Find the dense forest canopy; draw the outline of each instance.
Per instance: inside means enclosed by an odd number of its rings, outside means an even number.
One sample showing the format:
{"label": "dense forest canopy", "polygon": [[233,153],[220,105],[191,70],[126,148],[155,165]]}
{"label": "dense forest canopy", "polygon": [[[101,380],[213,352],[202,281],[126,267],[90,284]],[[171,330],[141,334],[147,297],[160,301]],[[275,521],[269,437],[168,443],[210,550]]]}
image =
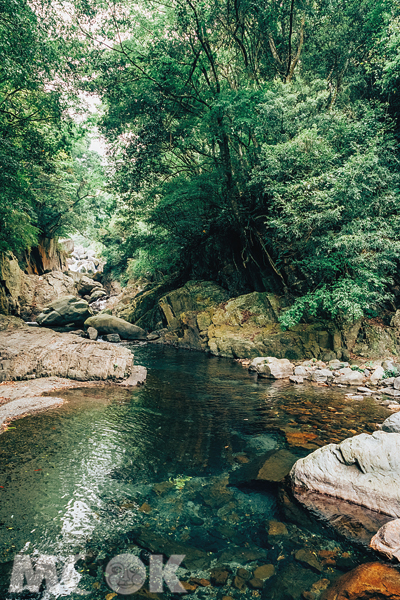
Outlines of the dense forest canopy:
{"label": "dense forest canopy", "polygon": [[[211,279],[235,294],[266,289],[286,296],[292,305],[282,319],[286,328],[316,313],[340,320],[376,314],[380,307],[393,303],[392,289],[399,276],[400,225],[399,214],[400,54],[400,6],[392,0],[282,0],[145,0],[136,5],[127,1],[80,0],[60,6],[2,0],[1,25],[0,109],[1,249],[21,252],[41,236],[56,236],[84,228],[105,245],[110,269],[153,278]],[[100,97],[103,105],[95,117],[78,120],[71,115],[79,109],[82,92]],[[89,133],[95,121],[107,143],[107,169],[89,148]]]}

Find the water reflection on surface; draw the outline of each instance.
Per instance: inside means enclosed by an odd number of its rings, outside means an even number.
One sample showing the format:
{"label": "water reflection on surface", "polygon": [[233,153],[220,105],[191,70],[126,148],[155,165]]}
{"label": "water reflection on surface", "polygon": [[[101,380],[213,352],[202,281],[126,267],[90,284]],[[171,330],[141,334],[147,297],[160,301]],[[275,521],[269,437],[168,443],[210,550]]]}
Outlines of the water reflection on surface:
{"label": "water reflection on surface", "polygon": [[[148,548],[158,543],[148,537],[154,534],[224,558],[227,563],[245,549],[265,562],[269,546],[265,522],[281,517],[274,486],[255,490],[229,486],[229,473],[274,449],[289,447],[298,457],[325,443],[374,427],[374,423],[386,417],[387,412],[370,399],[349,404],[342,391],[308,385],[296,387],[287,383],[258,380],[233,361],[157,346],[142,346],[135,350],[135,361],[150,369],[146,386],[131,390],[110,386],[69,390],[60,395],[68,401],[63,406],[37,416],[18,420],[0,439],[0,563],[6,563],[29,542],[29,546],[47,554],[68,554],[101,548],[105,540],[129,540]],[[205,568],[208,564],[194,561],[192,567]]]}

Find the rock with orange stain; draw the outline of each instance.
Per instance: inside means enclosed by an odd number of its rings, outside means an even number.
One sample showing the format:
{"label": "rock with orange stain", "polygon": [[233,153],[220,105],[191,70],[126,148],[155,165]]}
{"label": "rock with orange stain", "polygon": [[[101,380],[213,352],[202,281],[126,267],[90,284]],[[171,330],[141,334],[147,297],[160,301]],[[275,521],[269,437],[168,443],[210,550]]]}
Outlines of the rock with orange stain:
{"label": "rock with orange stain", "polygon": [[323,594],[321,600],[400,600],[400,572],[396,569],[380,563],[367,563],[360,566],[341,577],[338,581]]}
{"label": "rock with orange stain", "polygon": [[187,592],[195,592],[198,587],[199,586],[193,583],[184,581],[180,581],[180,582],[182,586],[185,590]]}
{"label": "rock with orange stain", "polygon": [[336,560],[338,552],[338,550],[333,551],[327,550],[322,550],[318,552],[318,556],[324,566],[335,566],[336,564]]}
{"label": "rock with orange stain", "polygon": [[207,587],[211,585],[211,582],[208,580],[204,578],[191,578],[190,581],[190,583],[192,583],[202,587]]}

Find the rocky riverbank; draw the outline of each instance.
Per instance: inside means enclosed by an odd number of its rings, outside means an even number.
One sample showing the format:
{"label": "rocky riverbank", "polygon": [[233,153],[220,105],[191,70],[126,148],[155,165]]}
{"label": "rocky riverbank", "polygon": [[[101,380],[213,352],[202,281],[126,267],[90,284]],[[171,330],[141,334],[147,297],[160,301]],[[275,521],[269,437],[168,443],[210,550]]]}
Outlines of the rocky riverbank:
{"label": "rocky riverbank", "polygon": [[109,343],[83,339],[75,335],[56,332],[50,329],[27,326],[21,319],[0,315],[0,378],[2,382],[0,390],[0,427],[10,419],[30,412],[44,409],[62,403],[63,399],[57,393],[55,397],[41,396],[55,390],[97,383],[110,383],[134,386],[144,382],[146,378],[146,369],[133,365],[133,354],[129,349]]}
{"label": "rocky riverbank", "polygon": [[287,331],[283,331],[278,320],[288,306],[284,298],[269,292],[254,292],[232,298],[227,291],[213,282],[201,281],[190,281],[178,289],[173,289],[173,283],[166,282],[157,285],[141,280],[131,282],[104,308],[109,312],[149,331],[153,342],[185,348],[205,351],[217,356],[242,359],[251,359],[261,356],[271,356],[296,361],[307,359],[328,362],[336,359],[344,362],[376,360],[385,357],[395,358],[400,352],[400,313],[385,314],[383,318],[358,320],[339,328],[334,322],[312,319],[307,323],[300,324]]}

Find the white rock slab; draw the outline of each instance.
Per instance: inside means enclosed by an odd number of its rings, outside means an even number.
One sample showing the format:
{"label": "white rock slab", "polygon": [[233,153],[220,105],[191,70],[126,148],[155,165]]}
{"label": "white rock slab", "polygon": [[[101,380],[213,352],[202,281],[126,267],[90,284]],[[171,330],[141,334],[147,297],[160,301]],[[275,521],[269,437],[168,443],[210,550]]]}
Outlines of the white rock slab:
{"label": "white rock slab", "polygon": [[391,559],[395,558],[400,562],[400,519],[395,519],[397,520],[390,521],[378,530],[377,534],[371,539],[370,547]]}
{"label": "white rock slab", "polygon": [[296,462],[291,471],[291,480],[295,489],[305,489],[345,500],[394,517],[400,517],[400,434],[377,431],[371,435],[363,434],[347,439],[339,444],[330,444],[317,450],[306,457]]}

